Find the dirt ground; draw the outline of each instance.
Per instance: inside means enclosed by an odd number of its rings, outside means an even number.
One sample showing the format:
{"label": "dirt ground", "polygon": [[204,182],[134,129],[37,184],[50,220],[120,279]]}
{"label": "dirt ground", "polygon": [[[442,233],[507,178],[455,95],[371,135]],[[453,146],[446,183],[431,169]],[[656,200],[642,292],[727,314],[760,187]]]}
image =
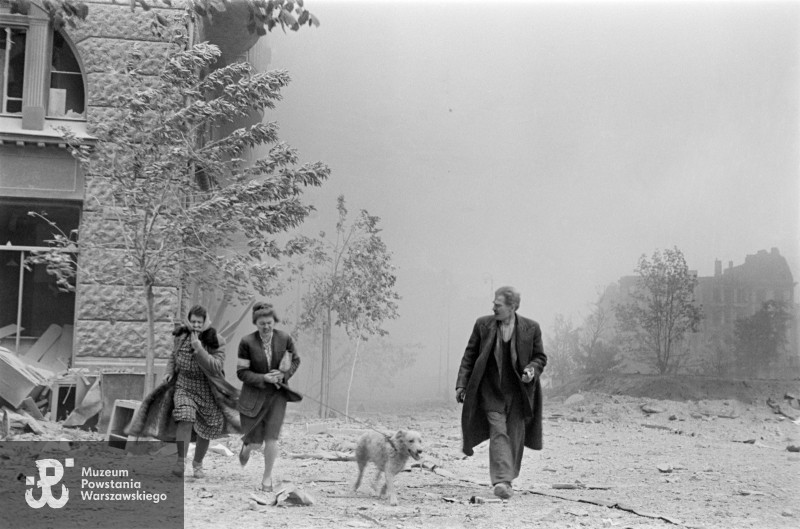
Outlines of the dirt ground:
{"label": "dirt ground", "polygon": [[[458,527],[627,528],[800,528],[800,454],[789,450],[800,443],[800,415],[797,401],[783,397],[800,395],[800,381],[765,383],[736,395],[738,399],[665,400],[639,396],[594,392],[556,392],[545,399],[544,451],[526,450],[514,497],[503,503],[470,503],[471,497],[493,499],[488,482],[488,444],[479,445],[474,456],[466,459],[460,451],[459,406],[447,404],[406,407],[398,413],[357,413],[359,423],[333,419],[321,420],[290,412],[283,430],[280,455],[274,474],[284,485],[297,487],[314,499],[313,506],[269,505],[276,495],[257,492],[264,460],[255,452],[247,466],[241,468],[236,457],[210,452],[206,459],[206,479],[185,478],[186,527],[203,529],[233,527],[337,528],[341,527],[442,528]],[[400,505],[392,507],[369,489],[372,474],[356,495],[349,490],[356,476],[355,462],[325,459],[349,454],[360,432],[368,425],[386,434],[405,427],[421,431],[425,445],[424,458],[396,477]],[[237,454],[240,444],[235,436],[218,441]],[[775,402],[783,412],[776,414]]]}

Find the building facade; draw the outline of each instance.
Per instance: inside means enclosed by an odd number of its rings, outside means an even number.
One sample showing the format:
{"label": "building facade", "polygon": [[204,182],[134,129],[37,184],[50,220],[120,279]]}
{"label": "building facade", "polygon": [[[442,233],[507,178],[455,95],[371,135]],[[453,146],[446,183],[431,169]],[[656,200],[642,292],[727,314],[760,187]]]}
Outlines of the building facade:
{"label": "building facade", "polygon": [[[79,228],[81,237],[114,241],[116,236],[102,175],[84,174],[63,140],[64,129],[88,144],[94,143],[93,131],[98,123],[115,118],[121,110],[110,105],[111,95],[132,94],[157,76],[161,64],[177,48],[152,32],[153,12],[176,20],[184,13],[182,5],[153,2],[154,10],[149,12],[108,1],[87,2],[90,15],[75,28],[55,30],[40,0],[32,0],[28,14],[13,13],[7,0],[0,0],[0,52],[2,59],[0,77],[0,281],[0,345],[56,370],[72,367],[142,367],[146,344],[146,316],[139,296],[131,296],[130,289],[102,272],[113,269],[119,257],[112,249],[95,255],[77,254],[79,269],[75,293],[61,291],[44,265],[21,266],[33,251],[46,249],[56,227],[66,233]],[[243,59],[259,38],[247,29],[248,13],[244,1],[233,1],[224,13],[189,22],[188,30],[193,41],[206,40],[221,47],[221,65]],[[179,282],[175,276],[156,286],[156,316],[157,357],[166,358],[171,347],[170,330],[183,305]],[[126,72],[133,63],[146,73],[143,84],[135,85]]]}
{"label": "building facade", "polygon": [[730,260],[724,271],[720,260],[715,260],[715,274],[710,277],[699,277],[695,293],[697,302],[702,305],[705,317],[704,327],[709,330],[722,328],[732,325],[738,319],[743,319],[751,316],[761,308],[764,302],[772,300],[785,303],[790,307],[794,306],[794,289],[796,284],[787,262],[776,247],[769,251],[761,250],[755,254],[747,255],[743,264],[736,266]]}

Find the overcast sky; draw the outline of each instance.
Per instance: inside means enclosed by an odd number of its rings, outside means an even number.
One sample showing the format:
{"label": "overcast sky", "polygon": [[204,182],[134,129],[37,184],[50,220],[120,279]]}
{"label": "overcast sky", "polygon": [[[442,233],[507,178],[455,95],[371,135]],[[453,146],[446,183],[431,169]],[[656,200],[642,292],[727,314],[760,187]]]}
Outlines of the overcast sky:
{"label": "overcast sky", "polygon": [[320,212],[308,227],[332,229],[336,195],[344,193],[352,211],[363,208],[382,218],[385,240],[398,267],[402,319],[391,326],[395,335],[440,343],[444,317],[451,324],[451,354],[460,357],[474,318],[490,311],[491,288],[510,283],[523,292],[520,313],[540,321],[547,330],[557,312],[580,320],[600,288],[632,272],[640,255],[676,245],[699,275],[713,275],[714,259],[741,264],[747,254],[778,246],[797,278],[798,269],[798,134],[800,2],[583,2],[353,1],[308,0],[307,5],[321,20],[320,28],[270,35],[271,68],[287,68],[293,79],[276,111],[267,117],[279,121],[282,139],[298,148],[304,161],[324,160],[334,171],[323,189],[307,194]]}

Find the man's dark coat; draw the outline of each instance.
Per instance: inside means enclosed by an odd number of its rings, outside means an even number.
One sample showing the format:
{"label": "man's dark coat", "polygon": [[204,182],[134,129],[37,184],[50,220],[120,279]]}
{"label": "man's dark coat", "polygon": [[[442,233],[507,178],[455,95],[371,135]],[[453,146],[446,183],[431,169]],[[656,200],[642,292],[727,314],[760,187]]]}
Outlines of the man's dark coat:
{"label": "man's dark coat", "polygon": [[[489,438],[489,425],[486,414],[480,406],[479,387],[485,371],[488,359],[493,355],[497,339],[498,323],[493,316],[485,316],[476,321],[462,360],[457,379],[456,387],[467,389],[462,411],[463,452],[470,457],[473,453],[473,447]],[[537,450],[542,450],[542,393],[539,378],[547,362],[547,358],[543,351],[542,336],[539,323],[515,314],[516,321],[511,347],[511,360],[520,392],[526,425],[525,446]],[[522,374],[526,367],[534,367],[535,377],[530,383],[524,384],[521,379]]]}

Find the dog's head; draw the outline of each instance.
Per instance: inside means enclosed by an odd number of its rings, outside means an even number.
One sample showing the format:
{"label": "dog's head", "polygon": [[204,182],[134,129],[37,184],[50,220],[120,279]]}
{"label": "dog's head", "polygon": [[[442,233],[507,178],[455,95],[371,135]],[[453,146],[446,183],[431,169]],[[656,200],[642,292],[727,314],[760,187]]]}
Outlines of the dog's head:
{"label": "dog's head", "polygon": [[402,453],[404,452],[411,456],[414,460],[419,460],[423,451],[421,436],[419,432],[411,430],[400,430],[395,434],[394,438],[396,449]]}

